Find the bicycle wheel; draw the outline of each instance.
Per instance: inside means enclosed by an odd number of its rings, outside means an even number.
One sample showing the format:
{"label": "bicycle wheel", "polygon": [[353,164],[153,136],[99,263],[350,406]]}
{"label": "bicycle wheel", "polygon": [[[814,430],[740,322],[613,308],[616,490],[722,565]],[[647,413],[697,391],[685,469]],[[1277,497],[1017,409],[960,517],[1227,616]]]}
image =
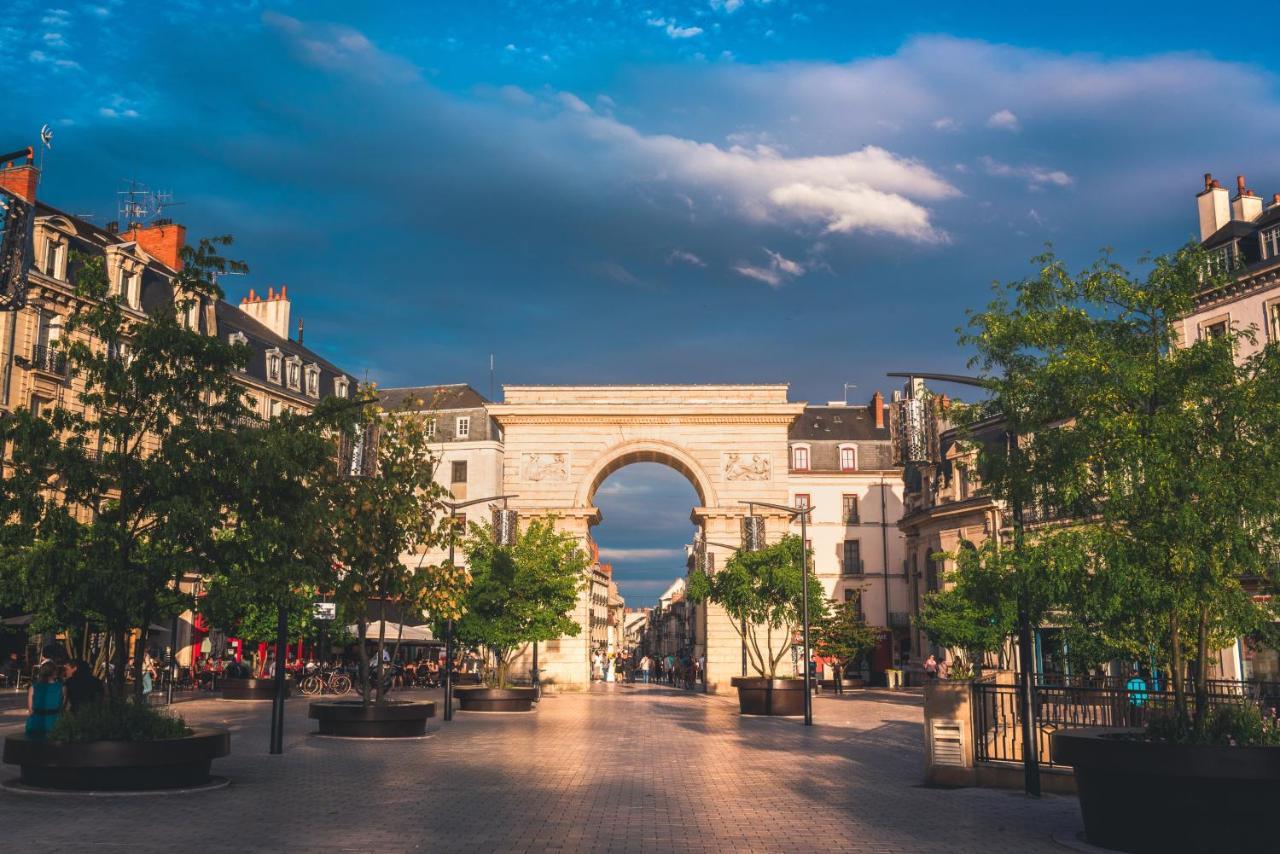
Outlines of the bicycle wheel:
{"label": "bicycle wheel", "polygon": [[300,690],[304,695],[311,696],[321,693],[321,685],[320,678],[315,675],[311,675],[304,678],[300,685]]}
{"label": "bicycle wheel", "polygon": [[337,695],[345,695],[352,689],[352,683],[350,677],[344,674],[335,674],[330,681],[330,687],[332,692]]}

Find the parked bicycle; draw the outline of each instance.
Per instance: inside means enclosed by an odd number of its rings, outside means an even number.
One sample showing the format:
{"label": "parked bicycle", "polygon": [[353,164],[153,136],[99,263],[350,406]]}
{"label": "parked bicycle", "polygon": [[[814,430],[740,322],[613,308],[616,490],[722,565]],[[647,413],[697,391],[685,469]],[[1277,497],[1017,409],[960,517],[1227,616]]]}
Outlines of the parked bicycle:
{"label": "parked bicycle", "polygon": [[352,680],[346,673],[339,670],[326,670],[314,672],[304,677],[301,682],[299,688],[304,695],[313,696],[327,694],[344,695],[350,692],[352,688]]}

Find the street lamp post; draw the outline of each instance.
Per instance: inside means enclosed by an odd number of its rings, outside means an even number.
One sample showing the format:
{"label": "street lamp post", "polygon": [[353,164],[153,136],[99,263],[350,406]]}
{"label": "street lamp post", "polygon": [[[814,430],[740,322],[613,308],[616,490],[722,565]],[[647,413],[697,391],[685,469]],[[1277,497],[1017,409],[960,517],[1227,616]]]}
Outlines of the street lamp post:
{"label": "street lamp post", "polygon": [[785,512],[793,519],[799,517],[801,525],[802,558],[801,562],[802,582],[802,645],[802,657],[805,687],[804,722],[807,727],[813,725],[812,703],[812,677],[809,665],[810,643],[809,589],[808,580],[809,574],[807,532],[807,520],[814,507],[796,507],[757,501],[743,501],[754,515],[753,507],[758,506],[765,507]]}
{"label": "street lamp post", "polygon": [[[1029,580],[1020,569],[1021,581],[1018,592],[1019,695],[1019,715],[1021,722],[1021,742],[1024,770],[1024,790],[1028,795],[1039,797],[1041,793],[1037,740],[1034,734],[1037,728],[1035,718],[1036,712],[1033,694],[1034,643],[1029,611]],[[916,379],[926,379],[988,389],[990,384],[979,378],[949,374],[892,372],[887,376],[905,378],[912,382]],[[1013,548],[1016,555],[1021,551],[1024,541],[1023,508],[1021,499],[1016,490],[1009,503],[1014,530]],[[1006,439],[1010,451],[1016,453],[1019,446],[1019,436],[1015,430],[1006,430]]]}
{"label": "street lamp post", "polygon": [[[452,617],[447,617],[445,627],[445,642],[446,662],[444,670],[444,721],[452,721],[453,717],[453,655],[454,621]],[[457,510],[478,504],[505,500],[517,497],[516,495],[499,495],[459,502],[441,501],[450,510],[449,539],[449,563],[452,570],[455,564],[455,549],[457,526],[455,521]],[[495,527],[495,533],[499,545],[510,545],[511,543],[502,541],[506,527],[504,523],[502,531]]]}

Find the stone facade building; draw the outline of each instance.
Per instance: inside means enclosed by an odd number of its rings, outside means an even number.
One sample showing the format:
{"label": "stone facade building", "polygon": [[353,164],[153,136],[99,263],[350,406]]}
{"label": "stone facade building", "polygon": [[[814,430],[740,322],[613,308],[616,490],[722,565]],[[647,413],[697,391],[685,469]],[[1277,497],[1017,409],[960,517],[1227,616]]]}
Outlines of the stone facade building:
{"label": "stone facade building", "polygon": [[[118,228],[114,222],[102,227],[53,207],[37,198],[38,170],[29,163],[0,168],[0,188],[34,205],[30,265],[25,282],[26,306],[3,314],[0,335],[0,407],[7,411],[26,406],[38,412],[56,406],[84,412],[82,380],[70,375],[63,351],[69,315],[82,303],[75,288],[78,255],[102,258],[111,293],[120,297],[128,319],[140,322],[159,307],[194,297],[180,292],[177,277],[182,268],[186,229],[165,219]],[[195,299],[186,316],[191,329],[251,348],[249,363],[235,377],[245,389],[246,402],[257,416],[267,419],[284,411],[309,412],[325,396],[350,397],[358,387],[355,378],[290,337],[290,305],[285,286],[269,288],[265,299],[251,291],[238,305],[205,296]],[[206,628],[189,612],[179,621],[178,660],[189,664],[193,649],[207,635]],[[199,593],[200,579],[192,575],[186,583]]]}

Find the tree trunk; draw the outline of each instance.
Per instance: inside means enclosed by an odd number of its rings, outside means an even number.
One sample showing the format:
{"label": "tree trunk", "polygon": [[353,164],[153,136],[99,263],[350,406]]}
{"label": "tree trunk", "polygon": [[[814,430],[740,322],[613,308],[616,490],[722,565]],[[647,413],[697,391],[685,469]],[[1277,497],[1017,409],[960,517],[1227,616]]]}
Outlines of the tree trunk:
{"label": "tree trunk", "polygon": [[360,682],[362,695],[362,705],[367,707],[371,703],[368,658],[366,647],[367,631],[367,619],[361,618],[357,625],[358,642],[357,649]]}
{"label": "tree trunk", "polygon": [[1204,604],[1201,608],[1200,618],[1198,627],[1197,650],[1197,664],[1194,683],[1195,701],[1195,707],[1194,724],[1197,730],[1201,730],[1205,724],[1208,708],[1208,641],[1210,613],[1208,604]]}
{"label": "tree trunk", "polygon": [[1171,676],[1175,698],[1175,710],[1181,722],[1185,724],[1188,720],[1184,680],[1184,666],[1179,617],[1175,604],[1170,616]]}

